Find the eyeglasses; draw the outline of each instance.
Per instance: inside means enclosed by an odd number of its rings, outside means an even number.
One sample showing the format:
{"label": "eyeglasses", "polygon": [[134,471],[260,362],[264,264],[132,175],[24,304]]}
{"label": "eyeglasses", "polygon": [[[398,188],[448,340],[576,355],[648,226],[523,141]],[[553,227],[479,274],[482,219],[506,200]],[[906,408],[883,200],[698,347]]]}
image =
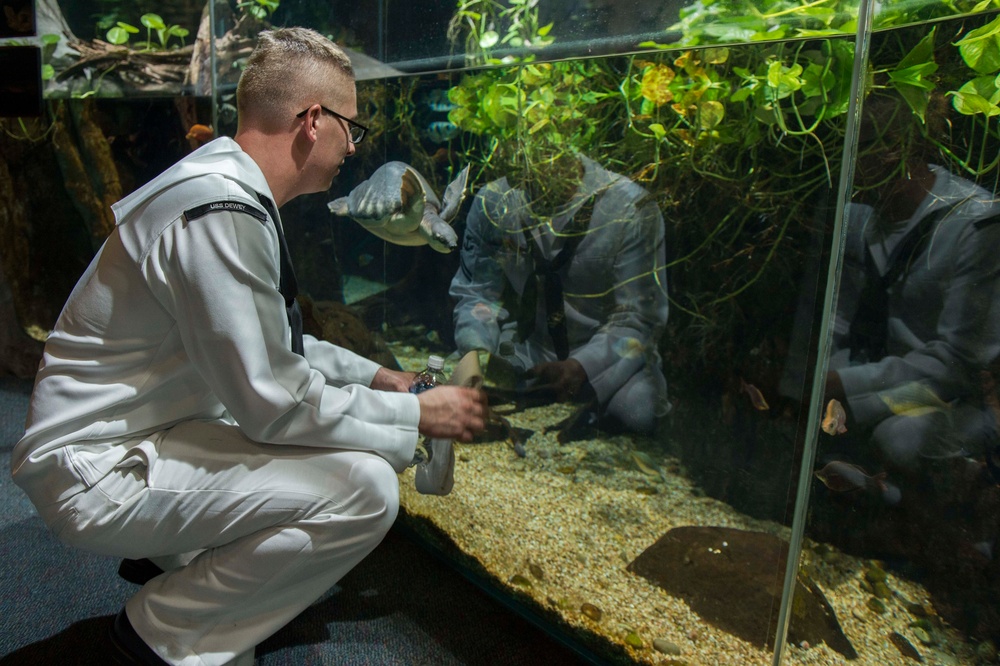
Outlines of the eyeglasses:
{"label": "eyeglasses", "polygon": [[[358,144],[363,140],[368,128],[324,106],[320,105],[322,111],[347,122],[348,126],[348,133],[351,143]],[[308,111],[310,107],[295,115],[297,118],[302,118]]]}

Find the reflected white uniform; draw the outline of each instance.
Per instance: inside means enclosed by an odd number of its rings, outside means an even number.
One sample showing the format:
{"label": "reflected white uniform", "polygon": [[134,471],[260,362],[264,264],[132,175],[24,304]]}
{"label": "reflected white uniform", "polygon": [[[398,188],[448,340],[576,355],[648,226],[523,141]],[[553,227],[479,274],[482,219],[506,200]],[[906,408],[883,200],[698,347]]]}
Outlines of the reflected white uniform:
{"label": "reflected white uniform", "polygon": [[[290,351],[290,330],[279,285],[279,247],[274,220],[268,220],[257,194],[272,197],[261,171],[233,140],[224,137],[207,144],[113,207],[119,224],[75,287],[48,341],[32,397],[26,433],[13,452],[13,475],[55,533],[67,542],[100,553],[133,558],[170,556],[206,549],[187,566],[167,572],[144,586],[126,605],[130,620],[141,637],[171,664],[221,665],[243,654],[299,613],[372,550],[390,527],[398,511],[398,473],[411,461],[417,440],[420,405],[414,395],[367,389],[380,366],[351,352],[305,336],[305,358]],[[228,202],[215,211],[189,219],[183,213],[210,202]]]}
{"label": "reflected white uniform", "polygon": [[[1000,261],[997,256],[1000,222],[986,221],[1000,213],[1000,207],[994,195],[936,165],[929,165],[936,181],[909,220],[903,221],[884,234],[873,221],[874,212],[868,205],[852,204],[849,209],[844,269],[833,338],[834,348],[829,367],[838,372],[856,424],[875,429],[874,438],[882,453],[898,467],[916,469],[920,457],[938,457],[957,454],[962,446],[977,456],[996,436],[997,426],[988,410],[983,410],[979,372],[1000,357]],[[891,261],[906,261],[895,256],[902,239],[926,217],[940,210],[944,213],[900,280],[889,291],[886,356],[870,363],[851,362],[848,335],[864,282],[866,263],[870,263],[884,276]],[[883,395],[916,382],[928,386],[942,401],[951,404],[950,414],[940,410],[921,415],[895,415]],[[939,436],[944,429],[952,434],[947,439]]]}
{"label": "reflected white uniform", "polygon": [[450,295],[457,300],[455,339],[460,352],[478,349],[500,354],[519,370],[526,370],[539,363],[558,360],[547,329],[544,299],[539,295],[534,328],[524,340],[518,338],[514,304],[503,301],[505,290],[512,289],[517,300],[522,298],[535,267],[523,230],[527,229],[546,260],[553,260],[567,244],[566,227],[589,199],[593,198],[593,211],[585,222],[587,231],[568,266],[561,269],[569,356],[581,363],[603,409],[636,431],[650,431],[657,416],[667,412],[666,386],[657,345],[666,325],[668,310],[665,270],[664,222],[656,203],[642,187],[580,155],[585,170],[581,183],[566,207],[547,221],[533,214],[524,191],[514,187],[504,178],[486,185],[477,193],[468,216],[461,253],[461,267],[451,282]]}

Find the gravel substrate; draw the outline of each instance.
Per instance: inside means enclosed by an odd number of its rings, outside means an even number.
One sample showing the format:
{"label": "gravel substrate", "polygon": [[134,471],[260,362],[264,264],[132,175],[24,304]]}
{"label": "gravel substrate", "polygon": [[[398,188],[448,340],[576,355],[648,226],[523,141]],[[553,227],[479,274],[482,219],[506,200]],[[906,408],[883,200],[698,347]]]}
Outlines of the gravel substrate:
{"label": "gravel substrate", "polygon": [[[678,460],[648,451],[661,474],[640,468],[632,452],[642,452],[643,440],[625,435],[559,445],[552,427],[571,413],[572,406],[556,404],[508,415],[512,425],[533,430],[522,459],[506,442],[456,444],[455,489],[446,497],[422,496],[415,491],[412,468],[400,478],[402,502],[408,515],[425,520],[445,533],[499,582],[530,597],[538,607],[559,615],[569,627],[582,628],[623,646],[637,664],[734,665],[771,664],[772,653],[702,621],[687,604],[625,568],[634,558],[672,528],[688,525],[715,526],[766,532],[788,540],[789,530],[780,524],[749,518],[722,502],[706,497],[684,477]],[[972,643],[934,615],[927,592],[918,584],[881,571],[877,564],[840,553],[834,547],[807,542],[803,550],[803,567],[822,590],[860,658],[851,662],[824,644],[788,646],[785,663],[908,666],[918,662],[889,639],[894,632],[913,647],[926,664],[997,664],[993,645]],[[402,367],[413,370],[421,368],[427,353],[404,346],[393,349]],[[873,569],[884,579],[884,589],[872,591]]]}

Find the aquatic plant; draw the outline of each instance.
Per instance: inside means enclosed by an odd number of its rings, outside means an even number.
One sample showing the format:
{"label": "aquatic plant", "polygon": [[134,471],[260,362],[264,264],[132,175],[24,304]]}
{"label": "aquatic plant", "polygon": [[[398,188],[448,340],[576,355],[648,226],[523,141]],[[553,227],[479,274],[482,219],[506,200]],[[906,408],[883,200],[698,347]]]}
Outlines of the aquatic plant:
{"label": "aquatic plant", "polygon": [[[158,48],[166,50],[171,37],[176,37],[180,40],[181,46],[185,45],[184,38],[189,34],[188,30],[177,25],[166,25],[161,17],[154,13],[148,13],[140,16],[140,23],[147,28],[146,40],[143,44],[145,50],[149,51],[157,48],[157,44],[152,41],[152,31],[156,31],[158,41]],[[119,21],[107,31],[106,38],[111,44],[123,45],[128,43],[132,34],[136,34],[140,32],[138,28],[123,21]]]}
{"label": "aquatic plant", "polygon": [[263,21],[267,19],[279,8],[280,4],[279,0],[247,0],[242,2],[237,3],[237,7],[244,12],[252,16],[258,20]]}
{"label": "aquatic plant", "polygon": [[[493,0],[461,0],[448,26],[448,39],[453,45],[461,40],[463,31],[466,61],[468,65],[499,64],[511,64],[518,61],[527,62],[534,58],[530,50],[548,46],[553,40],[549,35],[553,24],[539,25],[538,12],[539,0],[508,0],[507,4]],[[497,52],[505,48],[509,51],[501,57],[496,57]]]}
{"label": "aquatic plant", "polygon": [[[662,351],[681,368],[701,363],[708,377],[729,377],[733,357],[764,359],[768,348],[781,355],[781,324],[795,304],[775,297],[803,279],[805,259],[826,222],[840,167],[854,61],[854,41],[844,38],[762,42],[734,47],[660,48],[630,57],[538,62],[544,51],[524,49],[511,66],[478,69],[462,74],[448,91],[450,121],[463,131],[453,140],[460,155],[473,162],[473,183],[505,175],[517,178],[527,169],[556,163],[560,155],[581,151],[648,187],[668,221],[672,317],[670,338]],[[865,149],[900,156],[901,169],[909,152],[935,147],[937,163],[952,165],[981,179],[996,178],[1000,89],[1000,20],[977,16],[877,35],[873,45],[864,94],[898,94],[919,122],[905,122],[906,134]],[[827,29],[843,34],[850,16],[849,5],[836,5],[839,18],[815,17],[826,3],[808,3],[774,21],[800,12],[829,23],[829,29],[806,22],[796,27],[796,37]],[[467,62],[498,62],[497,52],[469,38]],[[880,10],[884,21],[908,21],[919,15],[891,4]],[[947,99],[957,113],[941,132],[942,99]],[[948,13],[989,7],[958,3]],[[773,2],[764,13],[784,12],[789,6]],[[731,11],[737,3],[721,2],[717,11]],[[546,32],[547,39],[558,40],[558,27]]]}
{"label": "aquatic plant", "polygon": [[[696,0],[679,10],[679,20],[667,28],[668,37],[664,42],[648,41],[639,45],[645,48],[671,48],[701,46],[715,44],[842,36],[856,34],[859,0],[810,0],[802,3],[797,0]],[[876,6],[873,22],[876,29],[904,26],[926,21],[995,10],[1000,6],[998,0],[943,0],[936,2],[916,3],[899,1],[880,3]]]}

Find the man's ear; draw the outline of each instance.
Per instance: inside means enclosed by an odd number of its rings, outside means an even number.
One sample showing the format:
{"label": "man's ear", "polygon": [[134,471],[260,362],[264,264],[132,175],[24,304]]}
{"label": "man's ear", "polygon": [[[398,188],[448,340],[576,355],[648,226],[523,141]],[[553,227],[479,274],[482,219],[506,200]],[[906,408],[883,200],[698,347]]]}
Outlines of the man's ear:
{"label": "man's ear", "polygon": [[318,120],[320,115],[322,115],[322,110],[318,106],[314,108],[311,106],[302,119],[301,131],[303,132],[310,142],[316,142],[318,130]]}

